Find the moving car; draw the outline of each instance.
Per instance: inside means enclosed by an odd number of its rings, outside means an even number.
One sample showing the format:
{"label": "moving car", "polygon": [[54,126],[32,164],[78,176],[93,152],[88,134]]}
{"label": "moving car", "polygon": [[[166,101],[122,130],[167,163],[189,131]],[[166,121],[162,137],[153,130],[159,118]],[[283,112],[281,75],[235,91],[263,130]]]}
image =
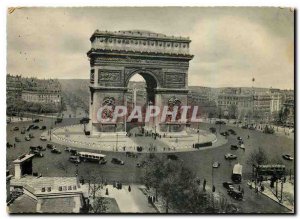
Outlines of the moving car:
{"label": "moving car", "polygon": [[221,164],[217,161],[215,161],[212,166],[214,168],[218,168],[220,165]]}
{"label": "moving car", "polygon": [[34,135],[31,133],[30,132],[28,136],[31,138],[34,138]]}
{"label": "moving car", "polygon": [[69,159],[69,161],[73,163],[77,163],[77,164],[81,162],[79,157],[77,156],[70,156]]}
{"label": "moving car", "polygon": [[244,144],[241,144],[240,147],[241,149],[245,150],[245,148]]}
{"label": "moving car", "polygon": [[230,159],[228,160],[233,159],[237,159],[237,156],[233,154],[228,153],[226,154],[225,155],[225,159]]}
{"label": "moving car", "polygon": [[282,154],[283,159],[292,161],[293,160],[295,159],[290,155],[288,154],[284,154],[283,156]]}
{"label": "moving car", "polygon": [[54,149],[56,147],[52,144],[48,143],[46,147],[49,149]]}
{"label": "moving car", "polygon": [[114,164],[124,165],[124,161],[121,160],[117,158],[112,158],[111,162]]}
{"label": "moving car", "polygon": [[18,128],[17,126],[13,128],[13,131],[18,131],[19,130],[19,126]]}
{"label": "moving car", "polygon": [[43,135],[41,135],[40,138],[41,141],[47,141],[47,138]]}
{"label": "moving car", "polygon": [[238,146],[236,145],[231,145],[230,149],[233,150],[238,150]]}
{"label": "moving car", "polygon": [[227,193],[232,197],[237,200],[242,200],[243,198],[243,193],[242,192],[237,190],[238,189],[233,188],[235,189],[228,190]]}
{"label": "moving car", "polygon": [[233,135],[236,135],[236,133],[233,129],[229,129],[228,132]]}
{"label": "moving car", "polygon": [[225,126],[226,122],[222,121],[216,121],[215,124],[224,124]]}
{"label": "moving car", "polygon": [[242,138],[238,136],[237,139],[237,140],[241,141],[239,140],[242,140]]}
{"label": "moving car", "polygon": [[61,151],[56,148],[53,148],[51,151],[51,153],[61,154]]}
{"label": "moving car", "polygon": [[31,130],[34,125],[32,124],[28,126],[26,130],[29,131],[30,131],[30,128]]}
{"label": "moving car", "polygon": [[41,151],[45,151],[47,149],[42,146],[37,146],[37,149]]}
{"label": "moving car", "polygon": [[129,157],[136,158],[139,156],[135,153],[131,152],[126,152],[126,156]]}
{"label": "moving car", "polygon": [[231,182],[223,182],[223,188],[224,186],[227,190],[231,190],[234,189],[233,183]]}
{"label": "moving car", "polygon": [[46,126],[41,126],[40,130],[46,130]]}
{"label": "moving car", "polygon": [[38,150],[32,150],[28,153],[33,154],[37,157],[44,157],[44,154],[42,153]]}
{"label": "moving car", "polygon": [[32,140],[31,139],[28,135],[26,137],[25,135],[25,140],[28,141]]}
{"label": "moving car", "polygon": [[35,125],[31,128],[34,129],[39,129],[39,126]]}
{"label": "moving car", "polygon": [[24,127],[21,131],[21,134],[25,134],[26,130]]}
{"label": "moving car", "polygon": [[41,121],[42,120],[38,119],[36,119],[32,122],[37,123]]}
{"label": "moving car", "polygon": [[15,142],[21,142],[20,138],[16,137],[15,138]]}

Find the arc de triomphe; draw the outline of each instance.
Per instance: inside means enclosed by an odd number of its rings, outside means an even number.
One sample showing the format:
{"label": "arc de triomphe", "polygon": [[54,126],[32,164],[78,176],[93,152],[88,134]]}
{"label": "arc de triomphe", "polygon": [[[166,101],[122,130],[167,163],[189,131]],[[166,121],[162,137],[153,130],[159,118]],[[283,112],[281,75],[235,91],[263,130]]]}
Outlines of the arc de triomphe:
{"label": "arc de triomphe", "polygon": [[[97,113],[99,108],[104,105],[124,105],[126,101],[126,95],[128,83],[131,77],[136,74],[140,74],[145,79],[147,87],[147,102],[160,106],[166,106],[173,101],[178,101],[183,105],[187,105],[187,98],[188,88],[187,86],[189,61],[194,57],[189,54],[189,45],[191,41],[190,38],[169,36],[164,35],[147,31],[134,30],[130,31],[120,31],[112,32],[95,30],[90,39],[91,43],[91,48],[87,53],[90,63],[90,103],[89,118],[91,119],[87,128],[93,134],[105,132],[125,132],[125,119],[121,118],[114,122],[101,123],[97,117]],[[175,122],[161,123],[157,122],[155,125],[156,132],[169,132],[180,131],[185,128],[185,124],[179,124]]]}

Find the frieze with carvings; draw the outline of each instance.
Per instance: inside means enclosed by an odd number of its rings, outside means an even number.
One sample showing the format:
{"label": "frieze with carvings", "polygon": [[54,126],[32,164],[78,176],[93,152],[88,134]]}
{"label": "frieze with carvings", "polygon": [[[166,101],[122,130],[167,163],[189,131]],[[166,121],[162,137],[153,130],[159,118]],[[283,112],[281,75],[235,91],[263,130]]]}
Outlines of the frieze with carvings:
{"label": "frieze with carvings", "polygon": [[107,86],[111,85],[112,86],[121,86],[123,81],[122,72],[121,70],[115,70],[103,69],[99,69],[98,72],[98,81],[99,85],[103,85]]}
{"label": "frieze with carvings", "polygon": [[148,65],[171,66],[175,66],[185,68],[187,69],[189,66],[189,62],[187,61],[175,61],[155,60],[139,59],[123,58],[114,58],[102,57],[100,58],[96,58],[90,61],[92,66],[96,64],[97,65],[105,64],[122,65],[126,65],[126,64],[130,65],[134,64],[143,65]]}
{"label": "frieze with carvings", "polygon": [[165,87],[174,87],[178,88],[185,87],[185,79],[186,75],[185,73],[171,72],[165,72]]}

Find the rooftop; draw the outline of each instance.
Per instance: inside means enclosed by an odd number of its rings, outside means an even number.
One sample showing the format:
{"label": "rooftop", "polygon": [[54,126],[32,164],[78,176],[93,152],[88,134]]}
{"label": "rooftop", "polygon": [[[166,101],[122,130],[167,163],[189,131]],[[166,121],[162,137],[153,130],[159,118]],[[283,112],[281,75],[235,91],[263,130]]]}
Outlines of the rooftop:
{"label": "rooftop", "polygon": [[188,40],[189,42],[189,37],[173,36],[168,36],[164,34],[152,32],[153,31],[141,30],[130,30],[112,31],[101,31],[97,29],[93,34],[92,37],[96,35],[108,35],[127,36],[141,37],[152,38],[160,38],[184,40]]}

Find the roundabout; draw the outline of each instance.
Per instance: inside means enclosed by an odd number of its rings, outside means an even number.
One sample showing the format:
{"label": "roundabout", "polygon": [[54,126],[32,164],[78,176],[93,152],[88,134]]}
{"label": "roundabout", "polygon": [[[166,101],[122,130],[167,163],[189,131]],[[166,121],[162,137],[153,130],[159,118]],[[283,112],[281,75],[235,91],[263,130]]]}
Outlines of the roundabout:
{"label": "roundabout", "polygon": [[[142,150],[137,152],[144,153],[159,153],[180,152],[204,150],[214,148],[223,145],[227,143],[227,139],[222,137],[218,137],[208,131],[200,130],[198,134],[196,129],[189,129],[187,135],[174,137],[167,134],[161,135],[160,137],[154,138],[150,135],[142,135],[137,128],[131,130],[131,137],[127,136],[122,133],[116,133],[113,135],[105,135],[89,136],[84,134],[84,125],[71,125],[69,126],[59,127],[52,130],[51,139],[48,132],[44,132],[42,135],[46,137],[49,141],[65,146],[86,149],[117,152],[136,152],[138,146],[142,146]],[[202,147],[198,149],[193,147],[197,143],[207,143],[212,142],[211,146]]]}

